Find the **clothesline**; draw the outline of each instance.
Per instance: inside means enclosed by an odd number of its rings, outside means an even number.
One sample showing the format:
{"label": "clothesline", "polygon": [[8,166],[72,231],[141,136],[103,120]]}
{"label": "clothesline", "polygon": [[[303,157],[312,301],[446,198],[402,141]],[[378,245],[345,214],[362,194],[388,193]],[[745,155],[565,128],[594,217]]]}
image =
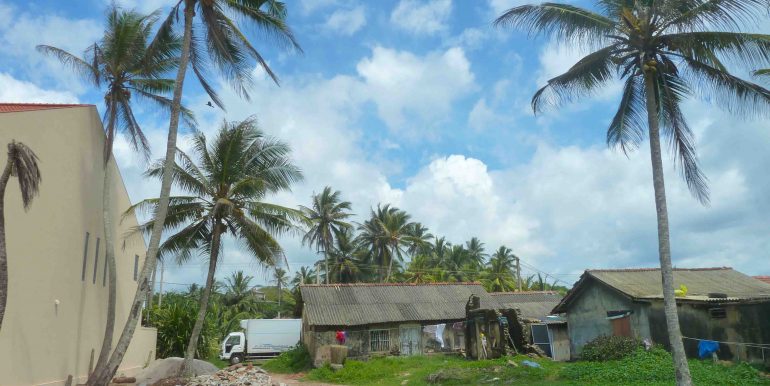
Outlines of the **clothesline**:
{"label": "clothesline", "polygon": [[766,349],[770,349],[770,344],[756,343],[731,342],[714,340],[712,339],[705,339],[695,338],[683,336],[682,338],[685,339],[693,340],[698,341],[707,340],[725,344],[740,345],[749,347]]}

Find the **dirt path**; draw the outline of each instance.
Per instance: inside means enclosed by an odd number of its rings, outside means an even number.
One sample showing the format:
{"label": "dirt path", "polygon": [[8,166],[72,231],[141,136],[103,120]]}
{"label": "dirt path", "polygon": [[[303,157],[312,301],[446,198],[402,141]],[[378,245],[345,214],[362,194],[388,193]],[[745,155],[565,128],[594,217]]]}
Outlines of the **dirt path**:
{"label": "dirt path", "polygon": [[302,381],[298,379],[302,377],[306,374],[301,373],[295,374],[277,374],[271,373],[272,381],[273,385],[279,385],[283,384],[289,386],[341,386],[337,384],[324,383],[309,381]]}

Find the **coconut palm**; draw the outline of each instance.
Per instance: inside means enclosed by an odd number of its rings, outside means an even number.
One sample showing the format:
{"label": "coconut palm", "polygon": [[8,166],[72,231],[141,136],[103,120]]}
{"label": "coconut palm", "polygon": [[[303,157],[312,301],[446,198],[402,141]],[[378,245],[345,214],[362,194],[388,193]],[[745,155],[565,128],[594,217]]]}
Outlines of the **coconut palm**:
{"label": "coconut palm", "polygon": [[358,249],[355,236],[351,229],[347,228],[338,234],[335,241],[335,246],[330,252],[333,264],[329,276],[336,277],[339,283],[349,283],[356,282],[360,279],[361,270],[360,266],[362,262],[357,255]]}
{"label": "coconut palm", "polygon": [[465,249],[467,250],[469,262],[479,267],[483,266],[487,255],[485,252],[484,245],[486,245],[476,237],[472,237],[471,240],[465,242]]}
{"label": "coconut palm", "polygon": [[[181,53],[174,86],[165,158],[165,173],[161,179],[161,186],[157,211],[154,215],[154,232],[150,235],[146,258],[138,278],[139,285],[132,303],[131,311],[112,355],[105,366],[95,369],[92,385],[107,384],[122,361],[137,325],[141,304],[149,288],[148,277],[155,267],[161,236],[168,210],[176,152],[177,134],[182,106],[182,95],[187,69],[191,67],[200,84],[215,104],[223,108],[222,103],[206,77],[210,69],[214,69],[228,81],[240,95],[248,99],[248,88],[252,84],[253,60],[277,83],[277,76],[270,68],[264,58],[241,31],[239,25],[229,16],[237,16],[239,20],[256,26],[263,32],[262,36],[282,47],[291,47],[301,52],[292,32],[286,23],[287,11],[283,2],[271,0],[178,0],[158,31],[159,36],[172,30],[181,10],[183,14],[183,29]],[[195,15],[199,15],[199,23],[194,29]]]}
{"label": "coconut palm", "polygon": [[[265,136],[252,118],[238,122],[224,122],[212,144],[208,144],[206,135],[198,133],[193,140],[193,149],[198,162],[184,152],[178,151],[178,162],[173,165],[174,183],[191,195],[171,197],[167,218],[164,224],[167,230],[178,230],[167,238],[159,249],[160,256],[175,256],[178,263],[184,264],[198,254],[208,255],[208,275],[200,300],[198,320],[189,341],[182,372],[188,375],[206,313],[222,246],[222,238],[229,235],[241,244],[243,249],[259,263],[268,266],[274,266],[283,255],[282,249],[274,237],[293,229],[292,220],[301,217],[298,211],[267,202],[270,194],[289,190],[291,184],[301,179],[301,173],[289,158],[290,149],[284,142]],[[128,214],[140,210],[158,210],[160,199],[147,199],[129,208]],[[146,174],[152,177],[162,177],[166,164],[159,161]],[[154,230],[155,222],[151,220],[139,226],[138,230],[149,234]]]}
{"label": "coconut palm", "polygon": [[410,261],[405,272],[406,282],[418,284],[435,282],[437,277],[440,277],[440,273],[438,268],[432,266],[430,256],[420,254],[413,257]]}
{"label": "coconut palm", "polygon": [[[103,174],[102,211],[104,230],[105,261],[109,277],[107,314],[103,342],[95,368],[103,367],[110,354],[114,332],[116,297],[116,273],[113,230],[112,197],[111,191],[113,167],[110,163],[116,133],[123,131],[135,151],[148,159],[150,152],[149,145],[140,125],[134,116],[132,105],[138,99],[148,102],[156,107],[169,111],[171,107],[171,100],[162,95],[173,90],[174,81],[165,77],[177,64],[181,40],[169,30],[163,30],[153,37],[153,30],[158,20],[158,12],[146,16],[132,11],[125,11],[113,5],[107,13],[107,23],[103,37],[84,52],[82,58],[61,49],[46,45],[37,46],[38,51],[56,58],[76,72],[86,81],[103,90],[105,107],[104,121],[106,138],[103,150]],[[194,124],[191,113],[182,108],[183,117],[190,126]]]}
{"label": "coconut palm", "polygon": [[338,235],[346,229],[351,227],[351,224],[345,221],[350,215],[351,203],[347,201],[341,201],[341,191],[332,191],[331,187],[327,186],[320,194],[314,194],[312,200],[312,207],[299,206],[311,225],[303,238],[304,244],[316,247],[317,252],[322,253],[324,257],[325,284],[330,283],[329,264],[329,254],[333,247],[334,242]]}
{"label": "coconut palm", "polygon": [[8,295],[8,270],[7,251],[5,233],[5,216],[4,212],[5,206],[4,198],[7,185],[11,177],[16,177],[19,185],[23,208],[28,210],[34,198],[38,193],[41,180],[41,174],[38,165],[38,158],[32,150],[21,142],[13,141],[7,145],[7,160],[0,178],[0,330],[2,326]]}
{"label": "coconut palm", "polygon": [[409,231],[409,235],[413,237],[412,241],[409,245],[407,251],[410,256],[414,256],[418,254],[430,255],[432,246],[430,242],[434,237],[429,231],[429,229],[418,222],[415,222]]}
{"label": "coconut palm", "polygon": [[410,234],[410,230],[414,227],[414,223],[410,221],[411,216],[404,211],[387,204],[383,206],[378,205],[377,210],[372,210],[370,219],[359,225],[361,243],[368,252],[370,262],[374,262],[380,267],[379,271],[380,281],[385,282],[389,281],[393,272],[394,261],[403,262],[407,249],[418,239]]}
{"label": "coconut palm", "polygon": [[515,290],[516,286],[516,281],[513,274],[513,270],[515,265],[515,257],[510,248],[501,245],[496,252],[491,257],[487,265],[487,269],[483,275],[483,282],[487,290],[493,292],[505,292]]}
{"label": "coconut palm", "polygon": [[300,285],[313,283],[315,273],[313,269],[305,266],[303,266],[296,272],[291,282],[292,288],[298,288]]}
{"label": "coconut palm", "polygon": [[288,276],[286,271],[280,267],[276,267],[273,274],[272,282],[276,284],[277,289],[278,311],[278,318],[282,317],[281,316],[282,298],[283,289],[284,290],[288,284]]}
{"label": "coconut palm", "polygon": [[518,6],[503,13],[494,23],[498,26],[521,28],[534,35],[543,34],[569,44],[584,46],[593,50],[563,74],[549,80],[547,84],[535,93],[531,103],[535,111],[590,95],[614,79],[621,78],[625,83],[619,107],[608,128],[607,143],[627,151],[635,149],[644,140],[645,132],[649,136],[658,227],[659,248],[665,313],[678,384],[691,384],[691,379],[683,347],[676,308],[670,248],[669,230],[660,141],[661,133],[668,139],[690,191],[702,204],[709,201],[708,181],[698,166],[694,137],[681,109],[681,103],[689,96],[699,95],[742,115],[765,112],[770,102],[770,91],[731,74],[725,64],[747,69],[760,67],[770,61],[770,36],[733,31],[753,20],[765,10],[766,0],[731,1],[727,0],[599,0],[595,11],[570,5],[551,3]]}
{"label": "coconut palm", "polygon": [[242,271],[238,271],[225,278],[224,287],[225,287],[224,300],[224,305],[237,309],[240,312],[253,311],[257,310],[254,303],[254,290],[252,285],[250,284],[253,279],[251,275],[247,275]]}

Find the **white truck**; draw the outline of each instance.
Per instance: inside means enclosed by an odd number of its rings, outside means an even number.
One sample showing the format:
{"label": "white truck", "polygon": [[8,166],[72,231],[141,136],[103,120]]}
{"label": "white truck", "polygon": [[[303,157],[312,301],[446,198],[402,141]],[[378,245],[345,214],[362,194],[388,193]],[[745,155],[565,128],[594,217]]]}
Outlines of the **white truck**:
{"label": "white truck", "polygon": [[240,321],[240,325],[244,332],[230,332],[222,343],[220,359],[229,360],[231,364],[236,364],[248,359],[254,359],[274,357],[292,348],[300,341],[301,329],[301,319],[249,319]]}

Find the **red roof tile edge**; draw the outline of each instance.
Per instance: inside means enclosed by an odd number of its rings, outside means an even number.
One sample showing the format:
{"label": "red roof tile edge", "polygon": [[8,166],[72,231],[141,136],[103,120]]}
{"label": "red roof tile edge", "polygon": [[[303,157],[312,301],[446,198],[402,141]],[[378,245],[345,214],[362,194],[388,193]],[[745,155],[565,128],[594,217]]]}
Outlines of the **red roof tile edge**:
{"label": "red roof tile edge", "polygon": [[481,285],[481,282],[443,282],[439,283],[366,283],[344,283],[322,284],[302,284],[301,287],[327,287],[331,288],[338,287],[367,287],[390,286],[407,286],[411,287],[428,286],[440,286],[463,285]]}
{"label": "red roof tile edge", "polygon": [[765,276],[759,275],[761,276],[753,276],[754,278],[767,283],[770,284],[770,276]]}
{"label": "red roof tile edge", "polygon": [[34,111],[50,109],[66,108],[77,107],[85,107],[96,106],[92,104],[64,104],[42,103],[0,103],[0,113],[21,112],[30,111]]}

